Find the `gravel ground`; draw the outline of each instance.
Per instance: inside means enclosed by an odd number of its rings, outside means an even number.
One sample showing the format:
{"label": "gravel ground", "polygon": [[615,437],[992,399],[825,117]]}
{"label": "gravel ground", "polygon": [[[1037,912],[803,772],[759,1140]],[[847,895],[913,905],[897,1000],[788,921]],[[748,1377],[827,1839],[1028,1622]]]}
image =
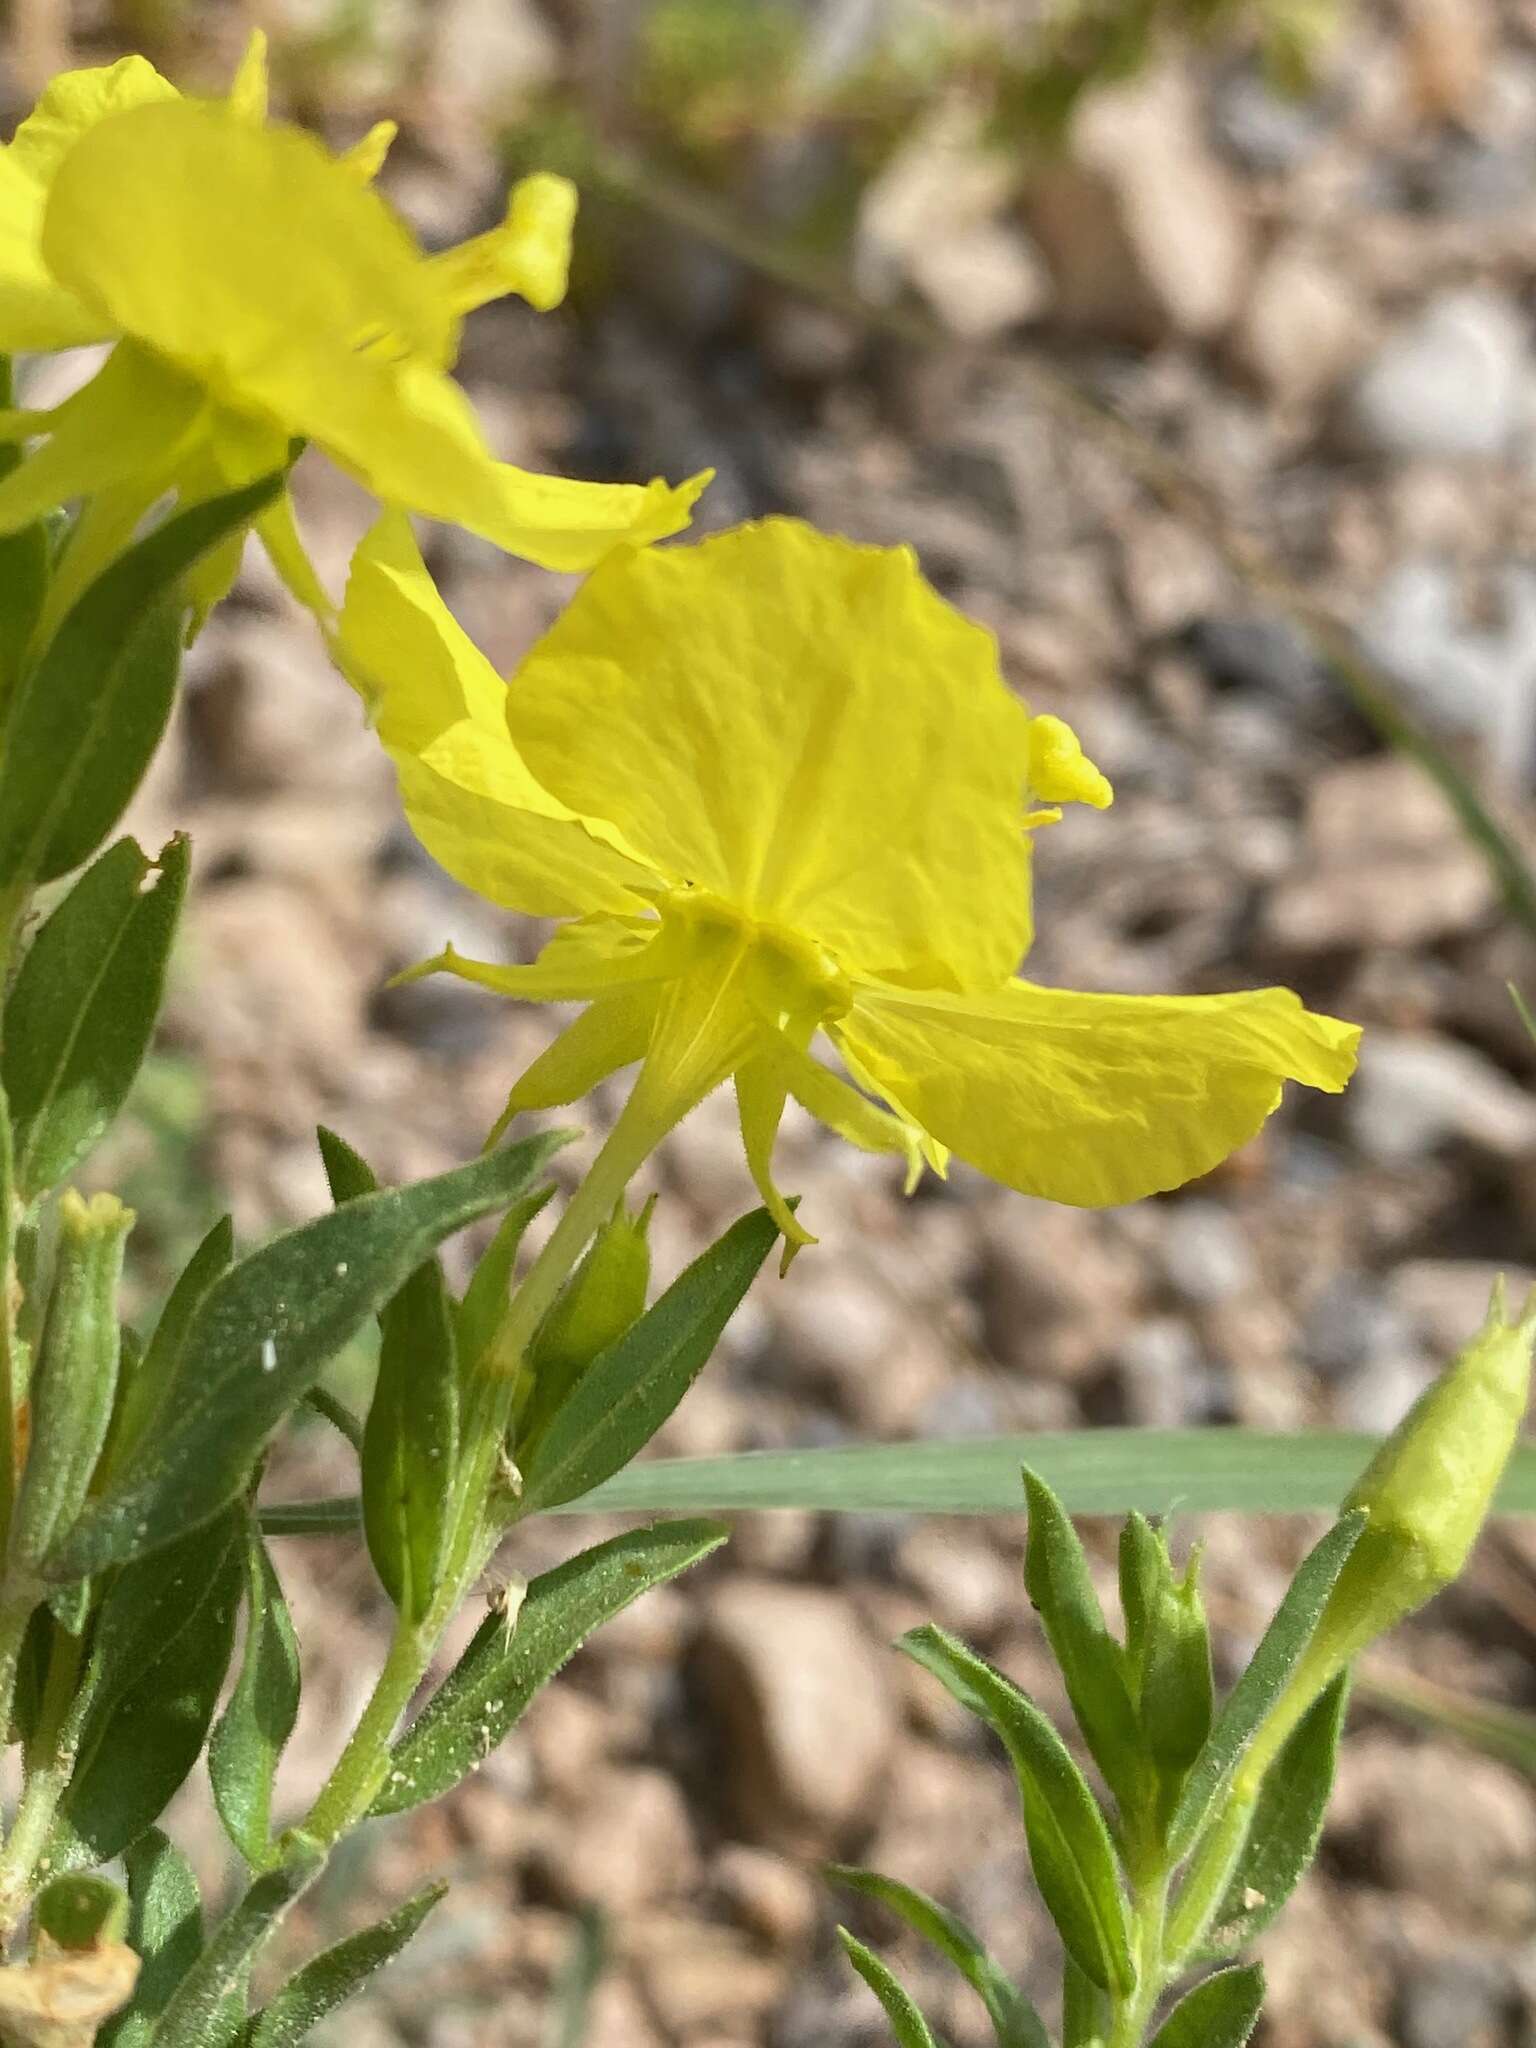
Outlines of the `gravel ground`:
{"label": "gravel ground", "polygon": [[[1008,674],[1035,707],[1070,717],[1119,792],[1111,813],[1069,819],[1040,846],[1037,979],[1121,990],[1214,990],[1276,980],[1368,1027],[1360,1077],[1344,1099],[1292,1101],[1253,1147],[1198,1187],[1125,1211],[1079,1214],[1003,1194],[963,1169],[906,1202],[890,1168],[789,1124],[782,1169],[823,1239],[784,1280],[764,1279],[661,1442],[675,1452],[1122,1423],[1387,1426],[1479,1316],[1491,1272],[1536,1267],[1534,1063],[1503,984],[1536,988],[1534,951],[1422,773],[1381,748],[1298,636],[1104,447],[1042,412],[1031,366],[1061,361],[1203,484],[1227,523],[1334,608],[1526,845],[1536,841],[1536,332],[1536,9],[1426,3],[1358,14],[1306,101],[1279,100],[1240,55],[1169,68],[1090,107],[1071,155],[1017,194],[960,176],[953,108],[925,117],[862,203],[855,255],[865,290],[928,312],[953,338],[923,346],[787,292],[650,219],[598,215],[609,276],[575,313],[477,315],[464,372],[509,454],[609,476],[718,467],[701,524],[787,509],[864,539],[913,541],[938,587],[998,633]],[[1045,1997],[1052,1965],[1004,1772],[942,1697],[884,1647],[906,1625],[938,1617],[1059,1705],[1017,1575],[1022,1519],[744,1516],[724,1557],[614,1624],[456,1798],[360,1841],[293,1938],[306,1945],[440,1873],[455,1889],[380,1994],[324,2036],[352,2048],[532,2045],[584,1907],[607,1914],[610,1961],[589,2015],[586,2048],[805,2048],[884,2041],[872,2001],[834,1958],[819,1858],[850,1855],[927,1886],[975,1920]],[[441,945],[527,958],[540,935],[466,898],[414,848],[355,706],[256,559],[192,655],[186,705],[137,822],[193,831],[199,875],[163,1063],[116,1161],[140,1186],[154,1252],[169,1258],[220,1188],[248,1233],[324,1205],[313,1125],[334,1123],[389,1177],[417,1176],[466,1157],[557,1020],[450,984],[386,990],[389,973]],[[1509,2048],[1536,2040],[1536,1794],[1515,1772],[1358,1705],[1320,1867],[1263,1947],[1273,1987],[1264,2048]],[[433,238],[476,230],[495,204],[494,119],[542,68],[574,60],[554,25],[583,11],[439,0],[391,190]],[[1512,1523],[1489,1538],[1468,1581],[1392,1644],[1396,1663],[1513,1703],[1536,1704],[1536,1538]],[[381,1648],[385,1615],[354,1547],[288,1544],[281,1559],[310,1661],[291,1794],[317,1783]],[[658,1161],[657,1263],[672,1272],[751,1201],[726,1103],[707,1104]],[[443,532],[431,558],[469,629],[509,665],[559,606],[569,585]],[[1208,1577],[1230,1674],[1306,1539],[1294,1524],[1212,1521]],[[323,564],[339,572],[365,507],[320,469],[302,475],[303,514]],[[978,2013],[862,1910],[957,2048],[982,2040]],[[747,186],[804,193],[834,174],[819,136],[778,141]],[[388,67],[353,61],[327,77],[326,115],[350,133],[388,90]],[[318,1426],[287,1454],[284,1485],[327,1490],[346,1475]],[[599,1530],[569,1521],[530,1530],[511,1567],[529,1573]],[[212,47],[239,43],[233,10],[193,10]],[[184,1821],[214,1869],[216,1840],[190,1794]]]}

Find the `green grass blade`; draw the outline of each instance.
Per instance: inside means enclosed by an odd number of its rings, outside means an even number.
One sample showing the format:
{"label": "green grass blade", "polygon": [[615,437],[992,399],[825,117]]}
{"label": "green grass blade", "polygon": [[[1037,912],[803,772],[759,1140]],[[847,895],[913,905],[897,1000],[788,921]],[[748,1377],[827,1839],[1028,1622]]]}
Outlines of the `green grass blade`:
{"label": "green grass blade", "polygon": [[[1075,1515],[1121,1515],[1134,1508],[1153,1514],[1334,1512],[1380,1441],[1366,1434],[1327,1432],[1284,1434],[1239,1429],[1171,1430],[1096,1429],[1035,1435],[747,1453],[705,1458],[642,1460],[556,1512],[723,1513],[770,1509],[946,1514],[1023,1512],[1021,1464],[1027,1460]],[[356,1498],[267,1506],[260,1519],[270,1536],[333,1534],[357,1527]],[[1495,1501],[1497,1513],[1536,1514],[1536,1444],[1516,1449]]]}

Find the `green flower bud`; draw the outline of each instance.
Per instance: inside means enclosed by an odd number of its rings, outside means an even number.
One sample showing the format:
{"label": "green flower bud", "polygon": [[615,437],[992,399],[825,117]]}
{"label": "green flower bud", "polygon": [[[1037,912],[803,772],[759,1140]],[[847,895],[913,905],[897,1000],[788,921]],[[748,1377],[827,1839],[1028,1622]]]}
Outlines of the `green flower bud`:
{"label": "green flower bud", "polygon": [[1149,1616],[1140,1697],[1140,1717],[1148,1746],[1160,1769],[1169,1778],[1181,1778],[1200,1752],[1212,1725],[1213,1685],[1209,1631],[1198,1582],[1202,1551],[1197,1546],[1182,1578],[1175,1577],[1164,1551],[1166,1569]]}
{"label": "green flower bud", "polygon": [[1513,1324],[1506,1319],[1503,1280],[1494,1287],[1487,1320],[1479,1331],[1423,1394],[1380,1447],[1340,1512],[1363,1511],[1367,1518],[1306,1648],[1247,1758],[1242,1776],[1254,1783],[1294,1726],[1323,1690],[1358,1653],[1458,1578],[1482,1528],[1526,1412],[1536,1340],[1536,1293]]}
{"label": "green flower bud", "polygon": [[59,1232],[53,1284],[31,1387],[31,1430],[12,1538],[12,1561],[24,1571],[35,1568],[73,1523],[85,1499],[110,1422],[119,1374],[120,1346],[117,1301],[125,1241],[135,1219],[133,1213],[111,1194],[100,1193],[87,1200],[68,1189],[58,1203]]}
{"label": "green flower bud", "polygon": [[654,1205],[654,1197],[633,1217],[620,1205],[600,1230],[553,1305],[529,1349],[527,1389],[517,1431],[520,1454],[525,1453],[544,1430],[587,1365],[626,1332],[645,1308],[650,1276],[649,1222]]}

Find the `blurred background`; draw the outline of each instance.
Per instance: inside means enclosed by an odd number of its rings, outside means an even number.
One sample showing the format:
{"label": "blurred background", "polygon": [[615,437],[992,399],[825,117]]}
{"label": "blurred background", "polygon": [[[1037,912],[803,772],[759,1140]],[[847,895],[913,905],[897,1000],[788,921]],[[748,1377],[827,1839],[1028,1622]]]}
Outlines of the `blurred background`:
{"label": "blurred background", "polygon": [[[278,105],[343,144],[384,113],[403,123],[382,186],[430,246],[488,226],[515,171],[568,169],[584,188],[571,302],[545,318],[509,302],[474,315],[460,369],[500,451],[531,466],[612,479],[717,468],[698,526],[787,510],[865,540],[913,542],[937,587],[997,633],[1007,674],[1034,707],[1069,717],[1119,792],[1111,813],[1070,818],[1040,843],[1037,978],[1090,988],[1201,992],[1281,980],[1368,1029],[1360,1077],[1344,1099],[1295,1101],[1223,1172],[1177,1196],[1106,1214],[1060,1211],[995,1190],[962,1168],[905,1202],[892,1167],[787,1124],[781,1174],[822,1239],[785,1280],[765,1279],[662,1441],[671,1453],[1108,1424],[1387,1427],[1480,1315],[1496,1268],[1523,1287],[1536,1269],[1536,1063],[1505,983],[1536,993],[1536,896],[1510,902],[1442,786],[1470,776],[1518,852],[1536,848],[1536,7],[1531,0],[1084,0],[1065,10],[1014,0],[10,0],[2,86],[8,122],[54,68],[140,48],[185,85],[220,90],[252,25],[271,33]],[[885,1647],[902,1628],[936,1616],[1058,1707],[1017,1573],[1023,1521],[742,1516],[725,1557],[612,1625],[457,1798],[357,1842],[290,1934],[305,1949],[441,1873],[455,1889],[377,1996],[322,2037],[350,2048],[875,2048],[885,2028],[834,1952],[818,1858],[849,1855],[938,1892],[1046,1997],[1055,1964],[1030,1892],[1010,1780],[947,1700]],[[135,828],[193,831],[198,877],[170,1025],[103,1176],[140,1209],[134,1286],[149,1300],[223,1205],[251,1237],[326,1204],[312,1128],[332,1123],[394,1179],[466,1158],[559,1018],[444,981],[388,990],[388,976],[449,940],[480,957],[529,958],[541,935],[466,898],[415,848],[355,703],[256,555],[192,655],[186,701]],[[1468,1582],[1392,1643],[1361,1690],[1320,1866],[1263,1947],[1273,1989],[1264,2048],[1513,2048],[1536,2041],[1536,1740],[1511,1708],[1536,1707],[1536,1531],[1509,1521],[1488,1536]],[[292,1542],[278,1555],[309,1655],[292,1796],[318,1783],[380,1655],[385,1619],[360,1546]],[[715,1100],[667,1148],[653,1238],[664,1278],[752,1201],[726,1100]],[[444,531],[430,557],[458,614],[500,664],[513,664],[572,586]],[[1308,1532],[1293,1524],[1215,1519],[1206,1569],[1228,1671],[1261,1624]],[[337,583],[367,507],[334,472],[304,469],[300,505],[317,560]],[[982,2040],[981,2015],[859,1907],[957,2048]],[[346,1455],[317,1420],[286,1451],[278,1481],[295,1495],[347,1484]],[[529,1531],[507,1568],[531,1574],[600,1530],[570,1521]],[[195,1790],[180,1825],[216,1878],[219,1839]],[[1423,744],[1388,743],[1397,706]],[[361,1351],[337,1385],[366,1387]]]}

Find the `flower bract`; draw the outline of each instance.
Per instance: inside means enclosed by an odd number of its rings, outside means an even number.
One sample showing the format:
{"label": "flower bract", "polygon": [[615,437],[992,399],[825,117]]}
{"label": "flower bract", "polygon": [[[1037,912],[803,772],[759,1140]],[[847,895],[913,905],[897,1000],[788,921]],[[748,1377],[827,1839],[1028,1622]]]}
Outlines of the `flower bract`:
{"label": "flower bract", "polygon": [[[115,347],[95,379],[50,412],[10,414],[6,432],[41,444],[0,486],[0,531],[13,530],[62,502],[83,497],[90,508],[71,548],[71,580],[116,550],[150,505],[171,491],[190,501],[236,487],[286,464],[293,442],[313,442],[384,502],[452,522],[551,569],[585,570],[619,541],[643,543],[683,528],[706,477],[678,487],[595,484],[530,474],[492,457],[470,405],[450,376],[466,312],[511,292],[544,311],[564,297],[576,192],[566,179],[538,173],[517,184],[500,227],[439,255],[427,255],[371,184],[392,132],[386,124],[349,155],[335,156],[306,131],[266,119],[264,47],[257,37],[226,100],[185,99],[142,58],[58,76],[0,156],[0,350],[15,352],[111,341]],[[328,603],[301,549],[285,494],[259,524],[279,569],[304,601],[324,613]]]}
{"label": "flower bract", "polygon": [[1074,1205],[1121,1204],[1201,1175],[1253,1136],[1277,1105],[1287,1078],[1336,1092],[1353,1071],[1356,1028],[1310,1012],[1286,989],[1169,998],[1065,992],[1017,978],[1031,938],[1031,839],[1065,801],[1107,805],[1111,790],[1060,719],[1032,716],[1002,681],[993,640],[928,587],[909,552],[856,545],[784,518],[748,525],[696,545],[613,554],[505,684],[441,604],[403,519],[385,517],[356,556],[339,637],[344,663],[370,701],[417,836],[450,873],[496,904],[565,920],[533,965],[505,966],[445,954],[430,964],[514,996],[589,1006],[514,1087],[508,1111],[571,1102],[616,1068],[640,1061],[635,1092],[664,1124],[730,1078],[752,1173],[791,1239],[806,1237],[773,1186],[770,1153],[789,1097],[856,1143],[941,1167],[951,1151],[1009,1187]]}

